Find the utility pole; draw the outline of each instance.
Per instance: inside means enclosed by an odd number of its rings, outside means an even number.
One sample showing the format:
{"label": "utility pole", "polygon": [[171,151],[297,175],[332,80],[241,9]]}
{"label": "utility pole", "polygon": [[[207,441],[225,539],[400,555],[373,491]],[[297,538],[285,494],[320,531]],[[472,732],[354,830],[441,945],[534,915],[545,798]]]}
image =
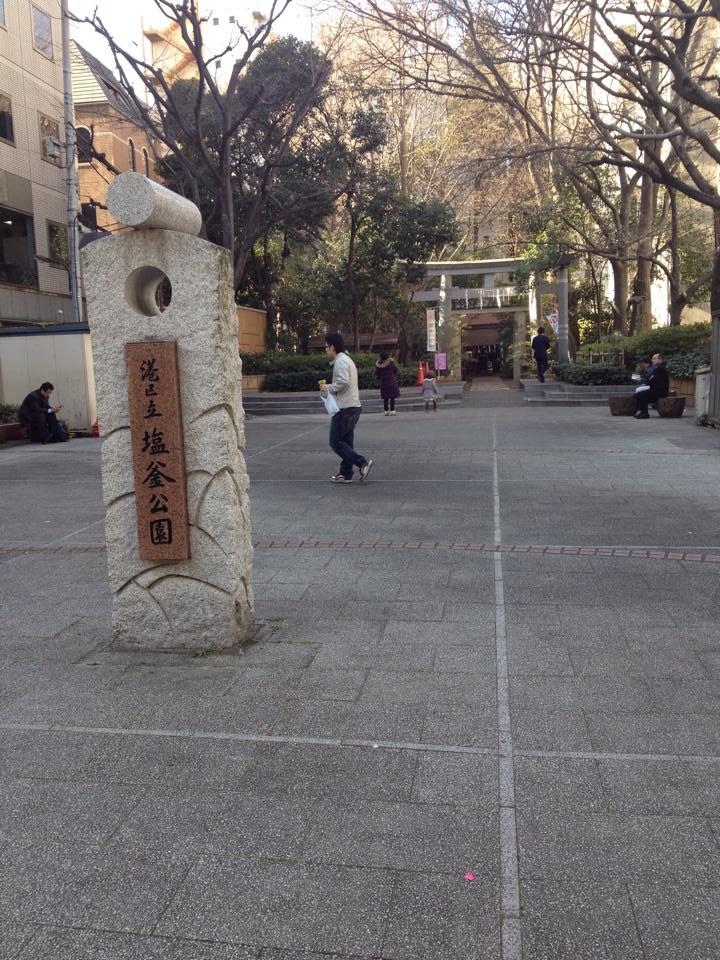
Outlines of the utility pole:
{"label": "utility pole", "polygon": [[67,198],[67,209],[66,220],[68,236],[68,249],[69,271],[73,323],[82,322],[82,313],[80,287],[78,221],[78,186],[76,160],[76,137],[72,89],[72,67],[71,63],[68,6],[67,0],[61,0],[61,24],[64,94],[65,157]]}

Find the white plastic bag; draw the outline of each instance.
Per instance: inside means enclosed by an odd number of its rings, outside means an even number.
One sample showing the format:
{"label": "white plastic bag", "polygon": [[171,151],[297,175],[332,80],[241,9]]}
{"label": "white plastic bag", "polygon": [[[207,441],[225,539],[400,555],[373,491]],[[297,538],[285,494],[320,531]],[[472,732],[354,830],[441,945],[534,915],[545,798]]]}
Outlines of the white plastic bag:
{"label": "white plastic bag", "polygon": [[339,408],[334,395],[331,392],[326,395],[321,395],[326,412],[331,416],[339,412]]}

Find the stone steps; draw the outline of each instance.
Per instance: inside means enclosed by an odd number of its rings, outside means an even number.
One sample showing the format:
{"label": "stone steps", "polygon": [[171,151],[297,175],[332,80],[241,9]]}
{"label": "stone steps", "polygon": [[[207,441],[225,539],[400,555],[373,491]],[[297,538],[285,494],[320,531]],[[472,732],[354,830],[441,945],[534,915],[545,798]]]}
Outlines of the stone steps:
{"label": "stone steps", "polygon": [[[325,410],[317,392],[303,392],[301,393],[249,393],[243,395],[243,406],[246,414],[252,416],[325,414]],[[396,401],[396,409],[401,413],[424,411],[425,406],[418,387],[407,387]],[[455,382],[440,385],[441,395],[445,398],[438,402],[440,408],[460,406],[462,399],[464,384]],[[384,413],[383,402],[377,390],[359,391],[363,413]]]}
{"label": "stone steps", "polygon": [[634,384],[608,385],[577,385],[554,381],[540,383],[536,380],[520,380],[520,386],[526,404],[542,406],[606,406],[610,397],[633,395],[635,388]]}

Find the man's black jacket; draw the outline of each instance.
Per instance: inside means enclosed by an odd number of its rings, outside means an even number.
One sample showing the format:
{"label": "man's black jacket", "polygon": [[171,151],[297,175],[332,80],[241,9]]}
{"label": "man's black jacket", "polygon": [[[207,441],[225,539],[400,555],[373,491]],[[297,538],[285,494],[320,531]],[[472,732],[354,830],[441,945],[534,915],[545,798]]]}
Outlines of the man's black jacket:
{"label": "man's black jacket", "polygon": [[648,380],[648,384],[652,390],[656,392],[659,397],[667,397],[669,392],[670,383],[669,372],[664,364],[659,364],[653,370]]}
{"label": "man's black jacket", "polygon": [[47,415],[49,408],[49,404],[48,400],[42,397],[39,390],[35,390],[27,395],[20,406],[18,415],[20,423],[29,426],[32,421],[40,415]]}

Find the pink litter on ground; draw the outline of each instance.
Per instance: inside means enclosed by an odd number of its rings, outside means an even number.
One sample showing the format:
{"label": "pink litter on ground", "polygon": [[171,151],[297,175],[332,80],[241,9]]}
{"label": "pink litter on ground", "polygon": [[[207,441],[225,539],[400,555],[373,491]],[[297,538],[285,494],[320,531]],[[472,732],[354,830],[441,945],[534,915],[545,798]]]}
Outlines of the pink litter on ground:
{"label": "pink litter on ground", "polygon": [[464,875],[464,879],[468,881],[471,881],[475,879],[475,875],[472,873],[470,873],[469,872]]}

